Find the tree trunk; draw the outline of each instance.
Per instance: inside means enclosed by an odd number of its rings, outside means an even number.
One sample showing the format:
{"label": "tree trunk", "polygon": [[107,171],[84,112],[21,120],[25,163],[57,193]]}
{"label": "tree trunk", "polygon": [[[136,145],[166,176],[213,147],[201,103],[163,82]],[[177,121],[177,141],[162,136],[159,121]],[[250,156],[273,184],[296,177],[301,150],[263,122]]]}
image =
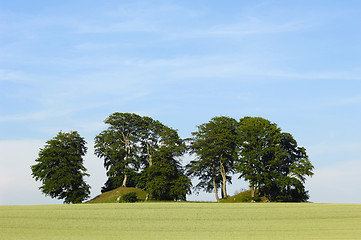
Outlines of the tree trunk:
{"label": "tree trunk", "polygon": [[[130,156],[131,152],[131,148],[132,148],[130,140],[129,141],[128,137],[124,139],[126,151],[126,156],[125,154],[124,159],[125,167],[124,165],[125,171],[125,173],[128,167],[128,157]],[[126,187],[127,177],[126,173],[124,176],[124,177],[122,185],[122,187]],[[124,137],[124,134],[123,135]]]}
{"label": "tree trunk", "polygon": [[219,170],[220,174],[221,172],[222,180],[222,199],[227,198],[226,183],[227,183],[226,172],[224,167],[222,161],[220,161],[220,166],[221,166]]}
{"label": "tree trunk", "polygon": [[152,156],[150,152],[150,147],[148,143],[147,145],[147,151],[148,157],[147,158],[149,165],[150,168],[152,165]]}
{"label": "tree trunk", "polygon": [[227,198],[226,183],[226,178],[224,177],[222,181],[222,194],[223,192],[222,196],[223,194],[222,198]]}
{"label": "tree trunk", "polygon": [[[124,165],[125,171],[126,173],[126,169],[128,168],[128,156],[130,156],[130,147],[128,142],[128,140],[126,145],[127,153],[124,158],[125,166]],[[127,176],[125,173],[122,185],[122,187],[126,187]]]}
{"label": "tree trunk", "polygon": [[123,184],[122,182],[122,187],[126,187],[127,175],[124,175]]}
{"label": "tree trunk", "polygon": [[220,200],[218,196],[217,188],[216,185],[214,177],[213,179],[213,185],[216,198],[217,202],[220,202]]}
{"label": "tree trunk", "polygon": [[255,191],[254,186],[250,180],[249,183],[249,188],[251,189],[249,189],[251,193],[251,197],[254,198],[255,196]]}

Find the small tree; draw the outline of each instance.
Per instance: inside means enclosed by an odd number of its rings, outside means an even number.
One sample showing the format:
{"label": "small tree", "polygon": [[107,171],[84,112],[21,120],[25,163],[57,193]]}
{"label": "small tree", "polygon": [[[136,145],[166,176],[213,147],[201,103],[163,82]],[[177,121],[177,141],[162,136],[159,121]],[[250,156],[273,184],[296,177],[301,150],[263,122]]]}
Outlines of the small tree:
{"label": "small tree", "polygon": [[75,131],[68,133],[59,132],[57,136],[47,142],[44,148],[40,150],[39,157],[35,160],[38,164],[31,166],[32,171],[32,175],[37,181],[41,181],[43,185],[39,188],[44,194],[53,198],[64,199],[64,203],[79,203],[88,198],[90,193],[90,187],[83,179],[84,176],[90,176],[86,173],[86,169],[83,165],[83,157],[86,153],[87,149],[85,140]]}

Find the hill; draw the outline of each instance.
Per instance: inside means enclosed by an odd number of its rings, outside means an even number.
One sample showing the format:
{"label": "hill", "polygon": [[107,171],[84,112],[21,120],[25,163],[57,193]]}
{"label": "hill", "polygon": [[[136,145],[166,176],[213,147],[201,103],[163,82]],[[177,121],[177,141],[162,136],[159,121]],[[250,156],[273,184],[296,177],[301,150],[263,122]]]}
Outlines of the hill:
{"label": "hill", "polygon": [[113,190],[106,192],[105,192],[100,195],[99,195],[91,200],[90,200],[85,203],[115,203],[119,202],[119,197],[120,197],[128,193],[135,192],[139,201],[144,201],[146,197],[147,193],[141,189],[135,188],[120,187]]}
{"label": "hill", "polygon": [[[253,202],[252,199],[251,195],[251,191],[247,190],[233,196],[231,196],[225,199],[220,199],[221,203],[231,203],[248,202]],[[268,200],[264,197],[260,197],[262,198],[254,199],[258,202],[265,202]]]}

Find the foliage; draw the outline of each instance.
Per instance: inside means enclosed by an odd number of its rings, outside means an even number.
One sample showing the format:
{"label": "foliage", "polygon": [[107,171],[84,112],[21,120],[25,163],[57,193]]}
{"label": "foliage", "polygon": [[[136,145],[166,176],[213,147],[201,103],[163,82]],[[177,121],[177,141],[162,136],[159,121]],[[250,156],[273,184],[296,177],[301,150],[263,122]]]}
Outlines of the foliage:
{"label": "foliage", "polygon": [[166,149],[163,149],[153,155],[153,159],[154,163],[149,167],[144,170],[140,178],[139,186],[147,191],[151,195],[152,199],[159,200],[186,200],[186,194],[190,193],[191,183],[190,179],[182,173],[182,171],[179,162],[175,160],[174,156],[172,155],[172,151],[166,151]]}
{"label": "foliage", "polygon": [[302,147],[298,147],[296,142],[291,134],[287,133],[282,133],[280,128],[275,124],[265,119],[256,117],[244,117],[240,122],[238,131],[240,151],[240,157],[236,166],[237,172],[239,172],[244,179],[250,182],[251,189],[258,189],[260,193],[265,196],[271,201],[307,201],[308,195],[304,188],[303,184],[307,176],[313,176],[312,172],[313,166],[308,159],[305,149]]}
{"label": "foliage", "polygon": [[[95,137],[95,154],[99,157],[104,159],[104,166],[107,171],[108,180],[102,190],[102,192],[110,190],[120,186],[126,187],[128,182],[128,186],[133,187],[135,186],[135,180],[134,178],[140,166],[137,160],[138,142],[138,128],[141,124],[142,118],[136,114],[124,113],[114,113],[105,120],[105,123],[110,125],[108,129],[103,131]],[[127,183],[128,177],[130,178]]]}
{"label": "foliage", "polygon": [[[182,170],[178,160],[175,160],[184,154],[186,149],[185,144],[176,131],[149,117],[142,117],[135,114],[125,113],[114,113],[105,120],[105,123],[110,125],[107,130],[101,132],[95,139],[95,152],[97,156],[104,159],[104,165],[107,171],[108,179],[101,192],[109,191],[120,186],[138,186],[148,191],[155,199],[176,199],[174,200],[184,199],[187,192],[187,185],[190,181],[182,174]],[[177,180],[181,177],[185,182],[180,184]],[[166,189],[170,191],[168,194],[160,193]],[[156,160],[158,162],[156,166],[153,165]]]}
{"label": "foliage", "polygon": [[233,165],[237,158],[237,149],[236,136],[237,122],[231,118],[222,116],[224,117],[214,117],[207,123],[198,126],[198,131],[192,133],[193,137],[190,141],[190,152],[196,155],[196,160],[191,161],[187,166],[189,176],[198,177],[199,181],[195,188],[198,190],[200,189],[204,189],[209,192],[214,189],[217,201],[219,201],[217,192],[217,188],[221,186],[222,199],[227,197],[226,187],[226,183],[231,181],[231,177],[228,175],[234,171]]}
{"label": "foliage", "polygon": [[125,202],[129,203],[136,202],[138,201],[136,192],[131,192],[126,194],[125,194],[121,196],[121,202]]}
{"label": "foliage", "polygon": [[90,187],[83,179],[84,176],[90,176],[86,173],[86,169],[83,165],[83,157],[86,153],[87,149],[85,140],[75,131],[68,133],[59,132],[57,136],[47,142],[44,148],[40,150],[39,157],[35,160],[38,164],[31,166],[32,174],[36,181],[41,181],[43,185],[39,188],[44,194],[53,198],[64,199],[64,203],[79,203],[89,197],[90,191]]}

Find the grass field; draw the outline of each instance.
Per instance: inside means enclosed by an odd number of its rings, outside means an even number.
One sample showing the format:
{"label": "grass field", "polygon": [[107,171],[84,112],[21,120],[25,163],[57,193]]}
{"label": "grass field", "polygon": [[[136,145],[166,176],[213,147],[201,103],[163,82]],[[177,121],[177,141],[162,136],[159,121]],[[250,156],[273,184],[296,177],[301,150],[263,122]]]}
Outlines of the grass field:
{"label": "grass field", "polygon": [[0,240],[23,239],[112,239],[361,239],[361,204],[330,204],[298,203],[237,203],[227,204],[205,203],[140,203],[118,204],[46,205],[38,206],[0,206]]}

